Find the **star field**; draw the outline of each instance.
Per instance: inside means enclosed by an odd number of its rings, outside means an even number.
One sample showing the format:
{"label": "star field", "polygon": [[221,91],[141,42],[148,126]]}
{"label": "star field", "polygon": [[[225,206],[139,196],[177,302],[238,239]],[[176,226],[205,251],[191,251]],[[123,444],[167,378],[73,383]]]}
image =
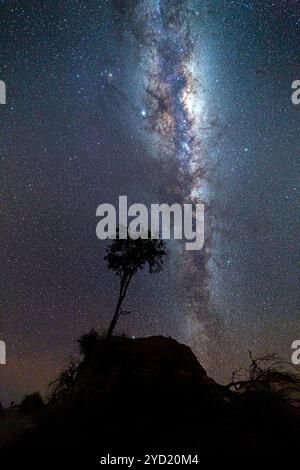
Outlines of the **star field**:
{"label": "star field", "polygon": [[300,22],[300,7],[297,1],[176,1],[169,0],[35,1],[1,1],[0,77],[7,85],[7,104],[1,107],[0,159],[1,169],[1,339],[6,341],[8,365],[1,367],[0,401],[8,402],[37,389],[44,390],[69,355],[76,350],[75,339],[91,328],[106,329],[114,307],[118,282],[107,270],[102,258],[107,245],[96,238],[96,207],[103,202],[117,203],[119,195],[128,195],[129,203],[140,202],[145,204],[199,199],[207,205],[206,249],[192,256],[183,252],[180,246],[170,242],[168,261],[163,272],[155,276],[140,273],[131,286],[127,301],[132,314],[123,319],[118,328],[133,336],[157,334],[172,336],[191,345],[210,374],[219,380],[227,380],[231,372],[246,361],[248,348],[258,352],[274,351],[289,358],[291,342],[297,337],[299,329],[297,270],[298,204],[299,133],[300,111],[290,100],[292,80],[299,79],[298,51]]}

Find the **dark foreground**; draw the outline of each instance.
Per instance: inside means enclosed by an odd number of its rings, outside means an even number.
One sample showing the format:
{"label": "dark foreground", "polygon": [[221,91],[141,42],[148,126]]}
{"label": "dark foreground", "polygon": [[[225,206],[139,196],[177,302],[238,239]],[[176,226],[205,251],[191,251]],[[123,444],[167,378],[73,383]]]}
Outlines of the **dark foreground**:
{"label": "dark foreground", "polygon": [[[100,342],[82,361],[66,388],[60,393],[35,417],[22,415],[18,418],[17,410],[11,411],[0,419],[0,439],[1,459],[13,460],[17,457],[25,461],[32,458],[41,459],[40,464],[50,459],[57,459],[57,463],[63,459],[99,463],[101,458],[112,459],[117,456],[140,456],[143,463],[146,454],[198,455],[198,462],[207,453],[212,460],[216,455],[237,455],[241,452],[254,460],[261,451],[271,459],[275,455],[284,459],[298,448],[297,442],[300,435],[300,422],[298,412],[281,400],[270,390],[254,387],[237,392],[233,392],[218,384],[208,376],[189,348],[172,340],[160,336],[141,339],[116,338]],[[4,426],[9,426],[9,417],[11,426],[18,428],[10,440]],[[135,461],[135,466],[143,464]]]}

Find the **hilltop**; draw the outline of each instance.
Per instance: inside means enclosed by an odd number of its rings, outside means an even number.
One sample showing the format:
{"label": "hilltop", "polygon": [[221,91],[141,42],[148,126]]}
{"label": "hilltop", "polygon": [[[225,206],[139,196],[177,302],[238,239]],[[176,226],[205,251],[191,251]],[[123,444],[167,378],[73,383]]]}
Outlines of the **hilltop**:
{"label": "hilltop", "polygon": [[182,452],[222,450],[231,451],[242,450],[251,451],[271,449],[283,450],[291,446],[296,438],[296,432],[299,428],[299,415],[275,398],[271,392],[267,395],[259,386],[236,394],[210,378],[189,347],[170,338],[156,336],[137,339],[118,337],[100,341],[78,364],[63,398],[51,400],[41,415],[38,424],[15,443],[6,448],[9,454],[13,449],[28,450],[58,451],[70,455],[98,457],[108,452],[127,455],[148,452]]}

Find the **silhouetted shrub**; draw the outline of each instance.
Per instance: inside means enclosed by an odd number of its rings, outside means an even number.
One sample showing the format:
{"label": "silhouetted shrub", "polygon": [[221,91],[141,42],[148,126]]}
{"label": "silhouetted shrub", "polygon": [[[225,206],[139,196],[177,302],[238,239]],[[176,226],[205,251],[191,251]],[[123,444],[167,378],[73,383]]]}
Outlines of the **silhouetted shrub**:
{"label": "silhouetted shrub", "polygon": [[78,340],[79,347],[80,353],[84,358],[90,357],[96,351],[100,341],[104,338],[97,332],[93,329],[92,329],[87,333],[83,334]]}
{"label": "silhouetted shrub", "polygon": [[69,395],[74,385],[77,374],[78,368],[81,362],[71,357],[69,360],[67,365],[63,371],[59,374],[58,378],[50,383],[49,386],[51,390],[49,398],[49,403],[54,406],[61,405],[64,401]]}
{"label": "silhouetted shrub", "polygon": [[43,399],[40,394],[40,393],[36,392],[29,395],[26,395],[23,399],[20,405],[19,410],[20,414],[24,415],[35,414],[40,414],[43,410],[45,406]]}

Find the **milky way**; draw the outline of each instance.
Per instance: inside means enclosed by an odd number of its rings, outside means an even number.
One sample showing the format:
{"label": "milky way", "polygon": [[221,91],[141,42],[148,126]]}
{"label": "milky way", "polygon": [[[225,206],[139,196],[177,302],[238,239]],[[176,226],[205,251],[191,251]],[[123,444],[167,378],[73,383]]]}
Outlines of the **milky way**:
{"label": "milky way", "polygon": [[213,273],[212,266],[209,262],[212,248],[212,239],[211,232],[212,214],[209,210],[209,196],[212,190],[211,186],[206,183],[209,175],[209,158],[202,145],[202,141],[206,136],[204,127],[208,125],[204,96],[201,83],[201,72],[198,60],[198,52],[200,45],[198,35],[199,28],[194,26],[200,14],[194,2],[183,2],[154,0],[139,2],[134,13],[134,31],[138,33],[138,38],[144,46],[141,56],[145,84],[143,113],[146,129],[152,134],[154,141],[154,154],[164,162],[166,167],[176,168],[177,174],[173,184],[163,196],[172,200],[181,195],[181,202],[201,202],[206,204],[205,225],[206,244],[201,253],[187,254],[181,251],[179,247],[175,248],[176,255],[181,259],[180,266],[176,271],[181,283],[185,288],[185,304],[188,335],[198,351],[208,360],[208,319],[214,318],[215,323],[216,317],[210,292],[210,284]]}
{"label": "milky way", "polygon": [[[177,2],[162,2],[158,0],[151,2],[142,2],[136,12],[143,38],[147,47],[143,57],[147,74],[145,103],[146,107],[146,117],[152,130],[158,134],[163,153],[178,159],[187,171],[192,172],[195,161],[199,161],[198,133],[199,117],[199,103],[200,99],[197,94],[200,83],[199,74],[193,68],[193,49],[195,45],[190,25],[188,9]],[[143,12],[142,18],[139,9]]]}

